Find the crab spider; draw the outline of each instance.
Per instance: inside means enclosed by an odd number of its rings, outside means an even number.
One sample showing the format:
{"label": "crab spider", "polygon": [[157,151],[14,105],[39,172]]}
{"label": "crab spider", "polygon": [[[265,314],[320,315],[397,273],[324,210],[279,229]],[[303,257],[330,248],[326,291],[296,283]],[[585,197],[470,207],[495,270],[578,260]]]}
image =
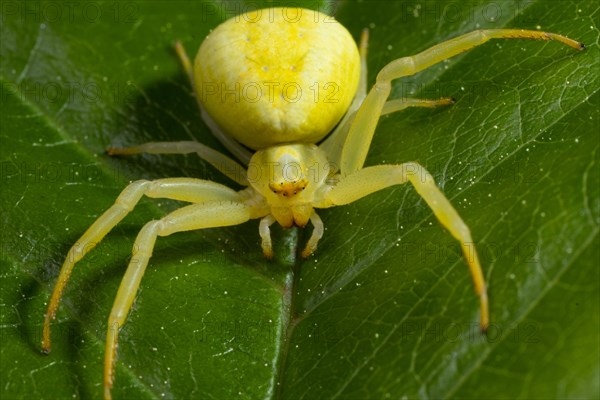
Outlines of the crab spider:
{"label": "crab spider", "polygon": [[[440,222],[459,241],[480,300],[480,327],[484,332],[489,323],[488,301],[485,281],[469,229],[424,167],[415,162],[393,165],[363,166],[380,116],[409,107],[436,107],[452,104],[452,99],[427,100],[419,99],[388,100],[393,80],[414,74],[442,61],[493,39],[523,39],[554,40],[579,50],[584,48],[583,44],[561,35],[546,32],[511,29],[478,30],[441,43],[413,56],[396,59],[382,69],[368,95],[366,78],[367,30],[363,32],[359,49],[346,29],[326,15],[311,10],[295,9],[293,24],[278,7],[245,14],[224,22],[205,39],[199,50],[193,66],[180,43],[176,43],[176,50],[194,89],[204,120],[214,134],[239,162],[198,142],[154,142],[126,148],[109,148],[110,155],[195,153],[245,188],[237,191],[215,182],[191,178],[171,178],[136,181],[127,186],[108,210],[96,220],[71,249],[62,267],[45,316],[42,345],[45,352],[50,352],[50,324],[55,315],[64,288],[76,263],[136,206],[143,196],[178,200],[192,203],[144,226],[135,240],[136,257],[130,262],[117,293],[108,321],[104,371],[104,397],[110,400],[119,330],[125,322],[158,236],[166,236],[177,232],[241,224],[252,219],[260,219],[259,232],[263,253],[269,259],[273,255],[270,226],[276,222],[285,227],[313,225],[313,231],[300,255],[307,258],[315,251],[324,231],[324,224],[315,210],[351,203],[384,188],[409,182],[430,207]],[[328,91],[325,96],[297,96],[314,88]],[[256,96],[261,86],[256,82],[263,82],[267,96]],[[270,17],[260,18],[262,11],[267,11]],[[290,88],[295,90],[296,97],[290,95]]]}

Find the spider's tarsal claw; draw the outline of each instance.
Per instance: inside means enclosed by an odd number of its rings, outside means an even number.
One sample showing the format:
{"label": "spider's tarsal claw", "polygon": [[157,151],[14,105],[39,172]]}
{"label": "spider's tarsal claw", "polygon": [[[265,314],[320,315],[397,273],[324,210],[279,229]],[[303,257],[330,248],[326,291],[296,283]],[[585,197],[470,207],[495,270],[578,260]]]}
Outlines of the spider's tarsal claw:
{"label": "spider's tarsal claw", "polygon": [[51,345],[49,340],[48,340],[44,337],[41,342],[41,352],[44,354],[49,354],[51,350]]}
{"label": "spider's tarsal claw", "polygon": [[488,301],[487,290],[485,286],[484,286],[480,295],[480,308],[481,306],[480,315],[480,330],[483,335],[487,332],[489,325],[489,306]]}
{"label": "spider's tarsal claw", "polygon": [[483,315],[484,314],[482,311],[482,318],[480,321],[480,330],[481,334],[486,335],[489,327],[489,321],[488,317]]}
{"label": "spider's tarsal claw", "polygon": [[307,258],[316,251],[317,247],[319,241],[323,235],[324,231],[324,226],[322,221],[316,212],[313,211],[310,217],[310,220],[314,228],[312,234],[307,243],[304,249],[301,254],[302,258]]}
{"label": "spider's tarsal claw", "polygon": [[113,156],[118,155],[121,153],[118,151],[122,149],[115,147],[109,147],[105,149],[105,153],[110,156]]}
{"label": "spider's tarsal claw", "polygon": [[263,254],[265,258],[269,260],[273,259],[273,251],[271,247],[267,247],[269,248],[263,246]]}
{"label": "spider's tarsal claw", "polygon": [[111,147],[113,146],[106,148],[105,153],[110,156],[115,156],[126,155],[135,154],[135,152],[130,150],[130,148],[116,147]]}
{"label": "spider's tarsal claw", "polygon": [[307,258],[313,254],[316,249],[316,246],[312,247],[307,245],[303,250],[301,253],[302,258]]}
{"label": "spider's tarsal claw", "polygon": [[453,97],[445,97],[443,98],[438,99],[440,100],[433,101],[431,102],[431,106],[447,106],[452,105],[456,103],[456,99]]}

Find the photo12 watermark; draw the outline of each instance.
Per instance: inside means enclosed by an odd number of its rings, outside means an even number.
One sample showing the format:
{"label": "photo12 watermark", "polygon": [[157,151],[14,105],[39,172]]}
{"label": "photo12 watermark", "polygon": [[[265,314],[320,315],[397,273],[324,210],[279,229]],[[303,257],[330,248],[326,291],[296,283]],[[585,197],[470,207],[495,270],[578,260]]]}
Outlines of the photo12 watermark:
{"label": "photo12 watermark", "polygon": [[[5,81],[0,87],[0,104],[8,102],[11,98],[26,102],[30,101],[39,104],[56,104],[60,105],[77,104],[115,104],[134,103],[139,95],[139,91],[133,81],[117,81],[111,82],[95,81],[77,81],[55,80],[44,81],[20,80],[18,81]],[[108,76],[104,79],[108,81]]]}
{"label": "photo12 watermark", "polygon": [[116,23],[133,24],[139,20],[140,8],[140,3],[133,1],[32,1],[3,1],[0,5],[0,12],[2,23],[15,19],[22,23],[60,24],[65,23],[86,23],[91,24],[107,22]]}
{"label": "photo12 watermark", "polygon": [[[524,12],[528,7],[535,4],[533,0],[503,2],[497,1],[482,2],[466,1],[451,1],[443,2],[435,0],[424,1],[393,1],[394,17],[397,22],[443,23],[471,23],[478,22],[492,24],[503,20],[515,20],[521,23],[534,23]],[[335,15],[339,13],[340,3],[304,2],[276,2],[269,3],[270,8],[265,8],[264,3],[252,1],[227,1],[218,3],[206,2],[201,3],[200,19],[204,22],[217,19],[224,20],[233,17],[235,22],[248,23],[267,22],[271,23],[280,20],[290,23],[296,23],[302,20],[317,23],[336,23]],[[372,5],[372,7],[385,7],[390,5],[389,1],[381,0],[362,4],[353,4],[349,6],[362,7]]]}

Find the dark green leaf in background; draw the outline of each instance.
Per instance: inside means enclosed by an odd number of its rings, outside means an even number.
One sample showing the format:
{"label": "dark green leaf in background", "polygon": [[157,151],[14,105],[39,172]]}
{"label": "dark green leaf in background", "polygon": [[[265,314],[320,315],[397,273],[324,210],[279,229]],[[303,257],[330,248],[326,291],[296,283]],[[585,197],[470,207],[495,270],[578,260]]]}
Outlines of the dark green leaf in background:
{"label": "dark green leaf in background", "polygon": [[[589,45],[582,53],[553,42],[495,41],[394,84],[394,97],[456,97],[455,106],[433,110],[412,110],[382,118],[366,164],[418,161],[428,168],[472,230],[490,288],[492,326],[486,339],[477,332],[478,302],[457,243],[438,223],[410,186],[391,188],[344,207],[320,211],[327,229],[315,256],[303,261],[295,256],[309,235],[299,230],[273,229],[278,261],[263,261],[256,220],[237,227],[182,233],[159,240],[133,309],[121,334],[114,392],[115,398],[316,399],[451,398],[599,398],[599,224],[600,220],[598,3],[589,1],[406,2],[311,2],[306,6],[333,13],[357,40],[363,27],[370,27],[369,83],[387,62],[480,27],[541,29],[565,34]],[[67,250],[131,180],[189,175],[233,185],[215,169],[193,156],[150,156],[111,159],[104,154],[105,147],[155,141],[195,139],[224,152],[203,123],[171,45],[178,38],[192,55],[210,29],[229,16],[253,7],[257,2],[189,2],[177,1],[67,2],[4,1],[1,5],[0,79],[1,83],[0,156],[1,202],[0,399],[101,398],[106,321],[136,235],[144,223],[180,206],[176,202],[146,200],[75,268],[53,327],[53,352],[46,357],[39,352],[44,310]]]}

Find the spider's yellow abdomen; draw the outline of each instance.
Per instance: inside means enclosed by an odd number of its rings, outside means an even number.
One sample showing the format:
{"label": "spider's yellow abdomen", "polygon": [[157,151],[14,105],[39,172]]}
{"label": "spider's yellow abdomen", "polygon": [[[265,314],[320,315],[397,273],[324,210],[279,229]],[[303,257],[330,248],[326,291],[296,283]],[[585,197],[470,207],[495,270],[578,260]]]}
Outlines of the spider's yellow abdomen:
{"label": "spider's yellow abdomen", "polygon": [[357,90],[360,71],[360,63],[358,49],[350,33],[331,17],[316,11],[297,8],[272,8],[247,13],[227,20],[210,33],[201,45],[195,60],[193,76],[199,101],[204,108],[224,131],[238,141],[254,150],[282,143],[295,142],[316,143],[330,132],[346,112]]}

